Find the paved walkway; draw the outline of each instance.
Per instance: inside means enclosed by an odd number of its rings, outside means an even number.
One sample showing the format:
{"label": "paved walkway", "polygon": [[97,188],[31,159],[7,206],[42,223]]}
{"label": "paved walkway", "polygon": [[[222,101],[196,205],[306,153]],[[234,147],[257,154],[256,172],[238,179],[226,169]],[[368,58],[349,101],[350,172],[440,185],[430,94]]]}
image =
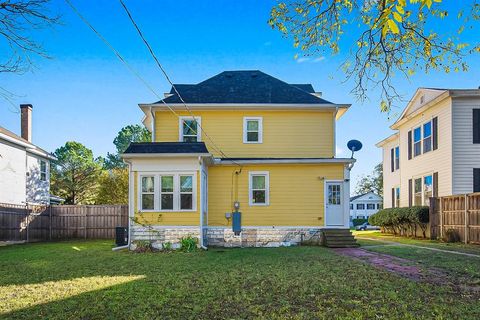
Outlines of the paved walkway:
{"label": "paved walkway", "polygon": [[[447,250],[430,247],[410,244],[406,244],[397,242],[374,238],[366,237],[358,235],[354,238],[359,239],[376,241],[381,242],[386,244],[383,245],[393,245],[400,246],[411,247],[429,250],[437,252],[448,253],[466,256],[471,257],[480,258],[480,255],[476,254],[462,252],[456,251]],[[384,246],[382,245],[375,245],[371,246],[365,245],[367,246],[363,246],[364,248],[373,247]]]}

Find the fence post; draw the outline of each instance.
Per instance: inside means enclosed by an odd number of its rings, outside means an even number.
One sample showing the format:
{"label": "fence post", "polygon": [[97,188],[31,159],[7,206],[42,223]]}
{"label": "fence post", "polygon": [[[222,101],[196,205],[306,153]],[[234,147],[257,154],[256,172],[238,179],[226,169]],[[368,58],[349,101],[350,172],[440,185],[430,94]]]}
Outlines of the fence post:
{"label": "fence post", "polygon": [[468,242],[468,206],[468,196],[466,193],[464,198],[465,200],[464,215],[465,230],[464,232],[465,234],[464,241],[466,245]]}
{"label": "fence post", "polygon": [[52,207],[53,206],[49,205],[49,239],[51,242],[52,238]]}
{"label": "fence post", "polygon": [[26,231],[26,242],[29,242],[29,216],[28,207],[28,203],[26,203],[25,206],[25,215]]}
{"label": "fence post", "polygon": [[436,228],[435,222],[436,224],[435,213],[436,197],[430,197],[429,202],[429,215],[430,235],[430,239],[435,239],[436,237],[435,226]]}
{"label": "fence post", "polygon": [[440,214],[439,218],[440,226],[440,238],[443,239],[443,197],[440,197]]}
{"label": "fence post", "polygon": [[85,219],[84,224],[84,237],[85,241],[87,239],[88,225],[88,214],[90,210],[90,207],[88,206],[86,206],[86,209],[84,219]]}

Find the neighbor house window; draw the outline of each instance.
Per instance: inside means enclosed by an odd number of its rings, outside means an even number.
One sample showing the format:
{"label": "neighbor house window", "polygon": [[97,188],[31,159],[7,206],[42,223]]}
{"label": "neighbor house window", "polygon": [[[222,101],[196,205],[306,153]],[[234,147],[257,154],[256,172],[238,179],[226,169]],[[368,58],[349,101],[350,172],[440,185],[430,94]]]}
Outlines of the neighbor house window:
{"label": "neighbor house window", "polygon": [[423,154],[432,150],[432,122],[430,121],[423,125]]}
{"label": "neighbor house window", "polygon": [[377,203],[376,208],[379,209],[377,210],[382,209],[382,205],[379,203]]}
{"label": "neighbor house window", "polygon": [[419,127],[414,129],[414,147],[413,145],[414,152],[414,156],[417,156],[421,154],[421,143],[422,145],[421,136],[421,127]]}
{"label": "neighbor house window", "polygon": [[249,177],[249,205],[269,205],[269,172],[250,172]]}
{"label": "neighbor house window", "polygon": [[354,207],[353,204],[350,204],[350,210],[353,210]]}
{"label": "neighbor house window", "polygon": [[367,210],[374,210],[375,208],[375,204],[367,204]]}
{"label": "neighbor house window", "polygon": [[143,176],[141,179],[141,209],[144,210],[154,210],[155,189],[154,176]]}
{"label": "neighbor house window", "polygon": [[40,160],[40,180],[42,181],[46,181],[47,179],[47,162],[43,160]]}
{"label": "neighbor house window", "polygon": [[174,206],[174,177],[173,175],[171,176],[161,176],[160,179],[161,186],[160,189],[160,209],[163,210],[173,210]]}
{"label": "neighbor house window", "polygon": [[365,204],[361,203],[359,203],[356,205],[356,209],[359,210],[364,210],[365,208]]}
{"label": "neighbor house window", "polygon": [[422,178],[418,178],[414,180],[414,205],[417,206],[422,205]]}
{"label": "neighbor house window", "polygon": [[398,145],[396,148],[395,146],[395,170],[398,170],[400,165],[400,150]]}
{"label": "neighbor house window", "polygon": [[189,175],[184,176],[182,174],[180,177],[180,209],[183,210],[191,210],[193,207],[193,176]]}
{"label": "neighbor house window", "polygon": [[400,207],[400,187],[396,187],[395,190],[395,207]]}
{"label": "neighbor house window", "polygon": [[142,176],[140,181],[141,185],[140,196],[140,210],[161,211],[192,211],[196,210],[195,200],[196,198],[196,174],[172,173],[162,173],[153,175]]}
{"label": "neighbor house window", "polygon": [[432,197],[433,193],[433,182],[432,175],[428,175],[423,178],[423,186],[424,194],[423,192],[424,197],[424,201],[423,204],[428,206],[429,204],[430,197]]}
{"label": "neighbor house window", "polygon": [[244,118],[243,129],[243,142],[246,143],[262,143],[263,139],[263,121],[262,117],[246,117]]}
{"label": "neighbor house window", "polygon": [[179,141],[184,142],[196,142],[201,141],[201,117],[179,117]]}

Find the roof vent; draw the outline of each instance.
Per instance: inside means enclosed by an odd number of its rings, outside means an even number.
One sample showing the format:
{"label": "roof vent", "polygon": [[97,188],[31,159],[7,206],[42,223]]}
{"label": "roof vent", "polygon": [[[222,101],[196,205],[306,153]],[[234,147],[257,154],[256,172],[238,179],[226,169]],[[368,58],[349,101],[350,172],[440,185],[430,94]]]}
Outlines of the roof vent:
{"label": "roof vent", "polygon": [[255,78],[259,75],[256,73],[252,73],[251,77],[254,78]]}
{"label": "roof vent", "polygon": [[229,73],[227,73],[226,72],[225,77],[230,78],[234,77],[233,76],[233,74]]}

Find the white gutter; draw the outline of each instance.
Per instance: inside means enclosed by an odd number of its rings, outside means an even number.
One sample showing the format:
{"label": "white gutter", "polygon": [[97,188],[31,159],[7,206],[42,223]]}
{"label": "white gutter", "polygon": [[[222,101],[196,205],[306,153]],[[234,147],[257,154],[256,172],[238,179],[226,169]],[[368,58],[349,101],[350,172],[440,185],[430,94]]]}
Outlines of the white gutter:
{"label": "white gutter", "polygon": [[159,158],[163,157],[167,158],[176,157],[209,157],[213,156],[209,153],[134,153],[130,154],[128,153],[126,154],[120,154],[120,155],[123,159],[140,158]]}
{"label": "white gutter", "polygon": [[219,158],[214,158],[214,164],[219,165],[242,164],[311,164],[334,163],[353,163],[357,161],[355,159],[347,158],[337,158],[315,159],[294,159],[296,158],[288,159],[259,159],[237,160],[238,159],[230,160],[223,160]]}
{"label": "white gutter", "polygon": [[[188,103],[188,107],[191,109],[213,109],[220,108],[223,110],[227,110],[246,109],[262,107],[263,108],[268,107],[274,109],[309,108],[307,109],[330,109],[334,110],[336,108],[349,108],[352,104],[336,104],[332,103],[316,104],[289,104],[267,103]],[[143,103],[139,104],[140,108],[147,107],[158,109],[167,109],[169,108],[162,103]],[[184,109],[185,107],[183,103],[168,103],[168,107]]]}

